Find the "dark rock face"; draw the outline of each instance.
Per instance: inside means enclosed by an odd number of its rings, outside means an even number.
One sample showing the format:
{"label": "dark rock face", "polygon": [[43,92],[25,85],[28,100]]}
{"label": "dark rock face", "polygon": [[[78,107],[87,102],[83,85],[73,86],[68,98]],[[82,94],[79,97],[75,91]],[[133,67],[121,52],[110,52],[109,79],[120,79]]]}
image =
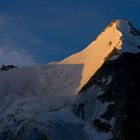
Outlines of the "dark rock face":
{"label": "dark rock face", "polygon": [[111,131],[111,128],[113,127],[109,126],[111,125],[105,122],[101,122],[101,120],[99,119],[94,119],[93,123],[94,125],[97,129],[99,131],[107,133],[107,132]]}
{"label": "dark rock face", "polygon": [[[139,131],[140,133],[140,77],[140,53],[135,54],[131,53],[123,53],[117,60],[107,61],[90,80],[90,81],[84,86],[79,94],[79,96],[83,96],[81,100],[88,97],[89,96],[93,97],[89,94],[95,94],[94,91],[92,92],[89,91],[90,88],[95,86],[101,89],[102,93],[103,94],[97,94],[97,96],[85,101],[80,101],[78,102],[83,102],[85,106],[84,110],[85,116],[91,116],[94,112],[94,108],[90,107],[90,111],[88,105],[90,101],[91,102],[99,101],[103,104],[105,103],[109,103],[106,110],[97,116],[97,115],[92,118],[91,122],[96,129],[100,132],[102,132],[106,133],[110,131],[111,131],[113,136],[111,140],[139,140],[140,138]],[[111,82],[107,83],[107,81],[102,81],[103,77],[109,77],[110,75],[111,79],[112,77]],[[116,118],[114,123],[112,127],[110,123],[110,122],[112,118]],[[87,120],[87,118],[86,117],[83,119]],[[88,111],[87,112],[87,108],[88,106]]]}
{"label": "dark rock face", "polygon": [[2,68],[1,66],[0,71],[3,71],[1,72],[6,71],[13,69],[18,68],[18,67],[13,65],[9,65],[5,66],[7,65],[2,65]]}

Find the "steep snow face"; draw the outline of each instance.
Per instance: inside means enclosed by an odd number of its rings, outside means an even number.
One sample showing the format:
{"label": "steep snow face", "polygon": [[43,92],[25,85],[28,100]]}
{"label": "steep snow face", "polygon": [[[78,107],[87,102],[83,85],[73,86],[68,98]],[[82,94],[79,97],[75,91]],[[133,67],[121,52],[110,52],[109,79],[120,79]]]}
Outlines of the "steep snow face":
{"label": "steep snow face", "polygon": [[117,29],[116,24],[115,22],[112,22],[93,42],[86,48],[80,52],[69,57],[60,62],[57,63],[60,64],[83,64],[82,77],[80,81],[79,90],[83,85],[87,84],[86,83],[95,73],[101,66],[110,54],[114,49],[121,49],[122,43],[121,36],[122,38],[122,33]]}
{"label": "steep snow face", "polygon": [[28,96],[32,95],[47,96],[59,96],[63,95],[65,96],[72,95],[74,94],[76,90],[75,90],[79,85],[79,81],[81,78],[82,65],[69,65],[65,64],[65,65],[52,64],[48,64],[48,65],[37,66],[24,68],[15,69],[7,72],[0,73],[0,97],[3,97],[8,95],[9,94],[15,94],[22,97],[28,95]]}
{"label": "steep snow face", "polygon": [[117,29],[115,24],[111,23],[97,38],[97,39],[92,42],[89,46],[80,52],[69,57],[62,61],[54,63],[51,63],[47,65],[31,67],[18,69],[5,73],[0,74],[0,95],[1,97],[8,94],[16,94],[20,96],[29,95],[35,95],[56,96],[61,95],[65,96],[74,95],[78,93],[78,92],[86,83],[95,73],[104,62],[105,61],[107,56],[114,50],[114,48],[120,49],[122,44],[121,39],[120,39],[122,35]]}
{"label": "steep snow face", "polygon": [[[108,25],[105,29],[90,45],[80,52],[69,57],[59,62],[56,62],[45,65],[30,67],[16,69],[6,72],[0,72],[0,121],[3,122],[0,126],[0,139],[9,140],[9,135],[10,137],[12,133],[16,136],[21,136],[22,138],[19,137],[18,139],[31,139],[32,136],[37,138],[36,134],[40,136],[40,132],[44,134],[51,133],[50,135],[54,137],[54,140],[63,140],[67,138],[72,139],[90,140],[97,139],[106,140],[111,134],[100,134],[93,128],[91,132],[90,124],[89,124],[78,118],[71,112],[70,108],[71,104],[75,101],[73,95],[76,95],[79,91],[89,80],[103,64],[107,60],[115,53],[132,52],[139,52],[140,43],[139,39],[140,35],[138,31],[134,29],[128,21],[124,20],[115,20]],[[88,96],[81,96],[77,98],[76,102],[81,104],[81,108],[84,100],[86,103],[90,102],[87,106],[87,113],[85,113],[85,117],[89,119],[97,117],[100,115],[100,110],[103,114],[109,105],[108,102],[104,104],[98,101],[93,102],[97,95],[102,95],[103,91],[95,85],[88,89]],[[106,84],[105,86],[112,82],[112,77],[103,77],[102,82]],[[82,117],[82,113],[80,112],[79,116]],[[25,138],[24,136],[29,136],[29,138]],[[33,129],[38,127],[39,130]],[[94,106],[94,110],[90,108]],[[8,137],[5,139],[5,134]],[[116,55],[112,58],[115,59]],[[112,122],[109,122],[110,126]],[[93,94],[89,93],[93,92]]]}
{"label": "steep snow face", "polygon": [[123,20],[119,19],[117,20],[113,20],[97,38],[86,48],[80,52],[69,57],[60,62],[57,63],[60,64],[81,64],[83,65],[82,76],[78,89],[81,89],[82,86],[86,84],[86,83],[96,72],[101,66],[104,62],[106,60],[115,52],[114,56],[112,59],[117,58],[117,52],[120,54],[124,52],[129,52],[136,53],[140,51],[140,34],[131,24],[128,20]]}
{"label": "steep snow face", "polygon": [[[62,95],[74,95],[78,93],[78,92],[96,72],[101,66],[112,54],[115,49],[115,54],[119,49],[119,53],[126,52],[135,52],[135,53],[139,51],[140,43],[140,35],[138,31],[134,28],[132,26],[127,20],[113,20],[98,37],[82,51],[71,56],[59,62],[51,63],[47,65],[38,66],[18,69],[10,72],[0,74],[0,96],[14,93],[18,95],[45,95],[50,96],[57,95],[55,96]],[[116,59],[116,56],[112,58]]]}

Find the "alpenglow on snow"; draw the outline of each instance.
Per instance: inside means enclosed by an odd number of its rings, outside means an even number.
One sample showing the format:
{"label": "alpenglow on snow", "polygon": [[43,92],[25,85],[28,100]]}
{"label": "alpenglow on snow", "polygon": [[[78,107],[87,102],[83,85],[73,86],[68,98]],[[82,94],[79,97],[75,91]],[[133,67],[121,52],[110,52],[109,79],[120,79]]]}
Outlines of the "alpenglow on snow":
{"label": "alpenglow on snow", "polygon": [[[4,132],[9,130],[11,137],[17,137],[20,132],[20,139],[29,139],[34,135],[39,138],[40,135],[49,134],[45,137],[52,137],[56,140],[70,140],[74,137],[74,140],[94,140],[93,137],[98,137],[98,133],[95,129],[91,129],[89,124],[85,122],[79,118],[71,111],[70,107],[77,95],[81,90],[94,75],[105,62],[117,59],[122,53],[127,52],[132,53],[136,53],[140,52],[140,33],[133,27],[129,21],[125,20],[113,20],[104,30],[104,31],[100,33],[96,39],[83,50],[75,54],[70,56],[63,60],[58,62],[54,62],[44,65],[37,66],[33,66],[22,68],[15,69],[6,72],[0,73],[0,118],[1,122],[3,122],[0,126],[0,139],[3,138]],[[56,132],[58,128],[64,133],[63,138],[58,134]],[[21,133],[23,126],[26,126],[25,130]],[[63,126],[67,127],[67,130],[63,128]],[[39,132],[35,129],[32,128],[38,128]],[[42,134],[37,134],[40,132]],[[82,110],[82,103],[81,108]]]}

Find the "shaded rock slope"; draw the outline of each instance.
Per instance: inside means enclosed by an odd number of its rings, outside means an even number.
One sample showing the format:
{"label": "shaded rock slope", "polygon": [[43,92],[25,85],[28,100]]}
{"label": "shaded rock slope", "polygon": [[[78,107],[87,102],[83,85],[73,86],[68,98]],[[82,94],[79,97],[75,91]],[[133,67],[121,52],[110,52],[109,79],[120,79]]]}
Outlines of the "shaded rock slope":
{"label": "shaded rock slope", "polygon": [[133,140],[131,139],[139,140],[140,138],[139,134],[140,130],[140,87],[139,83],[140,79],[140,53],[135,54],[131,53],[122,53],[118,59],[106,62],[82,89],[77,98],[75,102],[79,101],[78,105],[76,102],[73,106],[75,105],[78,107],[73,110],[77,116],[82,117],[86,121],[90,122],[92,126],[96,128],[99,133],[112,133],[112,137],[111,140]]}

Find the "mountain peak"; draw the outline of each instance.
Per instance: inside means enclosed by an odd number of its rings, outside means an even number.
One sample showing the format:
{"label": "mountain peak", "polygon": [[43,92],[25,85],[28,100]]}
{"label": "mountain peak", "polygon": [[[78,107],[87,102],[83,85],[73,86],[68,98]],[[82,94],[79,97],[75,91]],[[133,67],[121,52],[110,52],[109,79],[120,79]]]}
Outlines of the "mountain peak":
{"label": "mountain peak", "polygon": [[116,23],[125,24],[129,24],[130,21],[127,19],[115,19],[111,21],[114,21]]}
{"label": "mountain peak", "polygon": [[127,33],[130,32],[131,24],[128,20],[122,19],[119,19],[115,20],[115,23],[118,30],[123,33]]}
{"label": "mountain peak", "polygon": [[[3,95],[9,94],[13,91],[17,91],[13,93],[21,93],[22,95],[26,95],[30,93],[34,89],[34,85],[37,85],[36,90],[32,93],[36,94],[40,93],[41,95],[46,94],[46,90],[48,95],[59,95],[61,92],[61,95],[70,95],[77,94],[80,90],[106,61],[112,59],[116,59],[121,53],[126,52],[130,52],[135,53],[139,52],[140,44],[140,37],[139,33],[131,24],[128,20],[119,20],[121,19],[113,21],[106,27],[104,31],[99,34],[97,38],[92,41],[86,48],[79,52],[70,56],[63,60],[59,62],[51,63],[47,65],[38,67],[34,67],[22,69],[17,70],[9,72],[5,74],[2,74],[0,81],[0,90]],[[7,91],[7,83],[8,85],[10,80],[10,87]],[[30,86],[29,91],[27,88],[28,84]],[[8,79],[6,84],[4,79]],[[24,79],[20,83],[19,79]],[[21,90],[23,89],[27,89],[27,91]],[[28,83],[32,83],[31,85]]]}
{"label": "mountain peak", "polygon": [[115,26],[117,29],[118,30],[122,33],[124,34],[129,32],[131,30],[129,29],[133,27],[130,21],[126,19],[115,19],[111,21],[111,23],[106,27],[110,27]]}
{"label": "mountain peak", "polygon": [[120,53],[121,52],[127,52],[136,53],[140,51],[139,49],[140,47],[139,48],[140,44],[140,32],[135,28],[134,27],[129,20],[123,19],[116,19],[118,20],[114,20],[114,22],[118,31],[120,31],[122,35],[121,39],[122,41],[122,45]]}
{"label": "mountain peak", "polygon": [[139,52],[140,40],[138,33],[138,32],[132,25],[128,20],[122,19],[118,19],[114,20],[106,27],[104,31],[99,34],[95,40],[88,45],[85,49],[78,53],[74,54],[60,62],[58,63],[61,64],[82,64],[83,66],[81,83],[80,84],[80,89],[91,77],[91,76],[95,74],[95,73],[101,66],[105,61],[113,56],[115,56],[111,59],[117,58],[121,53],[126,52],[136,53]]}
{"label": "mountain peak", "polygon": [[[13,139],[31,139],[29,140],[42,139],[64,140],[68,139],[91,140],[123,139],[136,139],[139,137],[140,127],[139,129],[140,123],[139,119],[140,117],[140,103],[140,98],[139,94],[140,90],[139,86],[140,68],[140,54],[130,54],[128,53],[124,54],[121,52],[136,52],[140,46],[140,36],[138,31],[126,20],[115,20],[102,31],[96,39],[83,50],[80,52],[70,56],[62,61],[44,65],[27,67],[16,69],[6,72],[0,71],[0,119],[2,123],[0,123],[0,139],[6,140]],[[102,67],[101,67],[105,61],[109,61]],[[113,55],[114,61],[110,61]]]}

